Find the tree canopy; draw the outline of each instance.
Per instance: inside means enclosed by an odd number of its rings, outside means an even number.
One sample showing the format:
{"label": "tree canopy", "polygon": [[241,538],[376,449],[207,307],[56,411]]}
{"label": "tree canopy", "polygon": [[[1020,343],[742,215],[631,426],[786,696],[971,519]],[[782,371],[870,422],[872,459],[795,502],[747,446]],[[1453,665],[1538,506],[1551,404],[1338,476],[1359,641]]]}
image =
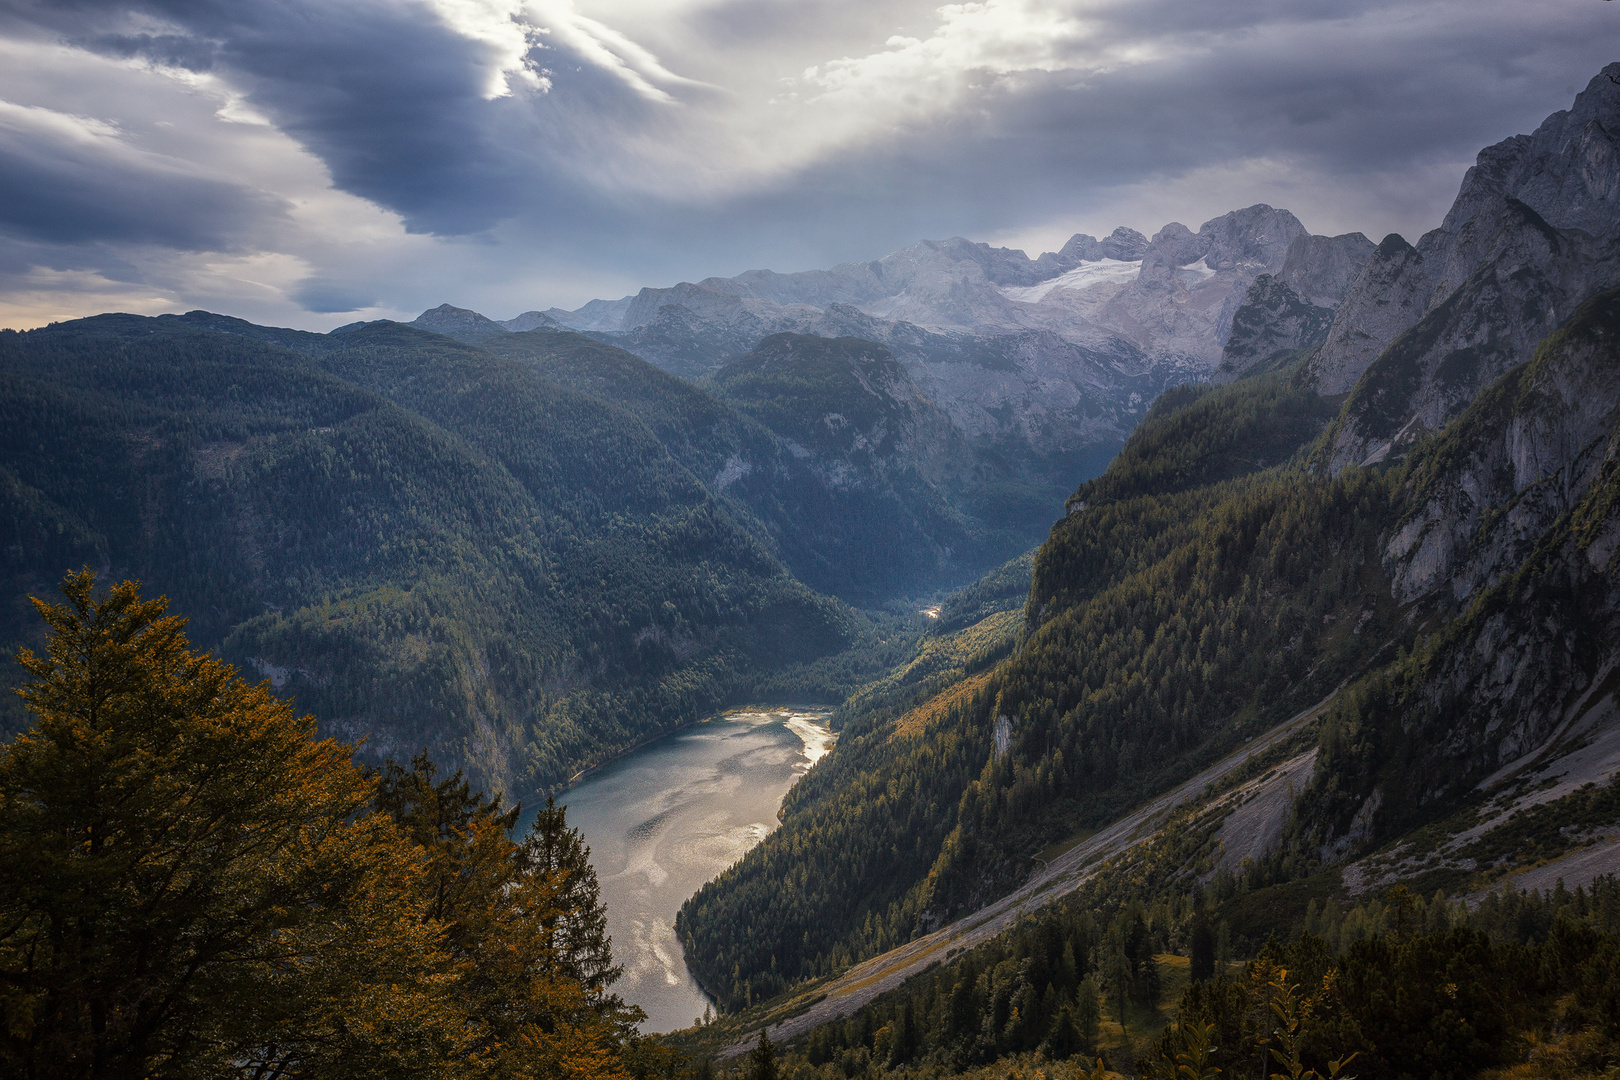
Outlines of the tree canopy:
{"label": "tree canopy", "polygon": [[25,1077],[530,1077],[620,1077],[636,1014],[608,991],[615,977],[594,879],[578,836],[553,806],[522,844],[508,835],[517,813],[472,790],[459,774],[439,782],[428,758],[370,773],[352,763],[353,747],[316,736],[315,722],[223,662],[190,649],[181,619],[126,580],[100,595],[87,569],[62,582],[65,604],[34,603],[51,631],[45,654],[19,654],[30,680],[19,692],[34,721],[0,756],[0,1073]]}

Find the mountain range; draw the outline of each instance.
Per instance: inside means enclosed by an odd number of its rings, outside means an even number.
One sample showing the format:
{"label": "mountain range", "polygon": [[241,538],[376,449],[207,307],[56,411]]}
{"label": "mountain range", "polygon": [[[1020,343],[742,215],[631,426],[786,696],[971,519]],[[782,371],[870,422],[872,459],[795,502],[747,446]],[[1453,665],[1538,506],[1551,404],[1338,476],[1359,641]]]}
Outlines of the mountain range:
{"label": "mountain range", "polygon": [[[1250,1018],[1267,1010],[1214,976],[1218,956],[1260,956],[1290,995],[1280,967],[1316,964],[1323,1008],[1360,1008],[1361,983],[1335,998],[1326,971],[1382,925],[1394,950],[1497,911],[1470,949],[1545,945],[1551,910],[1497,889],[1544,888],[1566,924],[1620,931],[1620,916],[1589,899],[1620,863],[1620,63],[1537,129],[1483,150],[1441,225],[1419,239],[1312,236],[1289,212],[1256,205],[1189,228],[1078,237],[1039,257],[958,239],[921,243],[874,261],[800,273],[749,272],[497,321],[458,307],[310,335],[212,314],[106,315],[0,336],[0,637],[9,649],[39,641],[27,599],[79,564],[141,579],[191,617],[193,638],[265,678],[374,760],[429,750],[483,785],[528,798],[673,727],[761,694],[835,702],[839,743],[784,799],[780,828],[687,902],[676,925],[691,968],[728,1017],[676,1037],[700,1051],[733,1054],[768,1030],[815,1076],[987,1067],[1012,1054],[1100,1051],[1098,986],[1115,995],[1114,1061],[1173,1060],[1187,1032],[1164,1029],[1163,971],[1191,986],[1179,1007],[1267,1061]],[[1598,1028],[1562,1003],[1558,1030],[1479,1025],[1460,1043],[1446,1002],[1495,984],[1441,946],[1402,959],[1435,985],[1397,1011],[1433,1024],[1397,1047],[1388,1017],[1311,1030],[1382,1075],[1468,1075],[1512,1065],[1525,1040]]]}
{"label": "mountain range", "polygon": [[[1285,337],[1290,348],[1314,344],[1375,246],[1359,234],[1314,236],[1288,211],[1258,204],[1205,222],[1196,233],[1173,221],[1150,238],[1122,226],[1103,239],[1077,233],[1061,249],[1030,260],[1024,252],[958,239],[922,242],[877,260],[788,274],[765,270],[650,289],[612,301],[594,300],[573,311],[554,308],[499,321],[447,305],[423,313],[412,325],[485,345],[515,331],[570,329],[620,347],[675,375],[702,380],[779,332],[862,339],[884,345],[926,397],[946,414],[972,452],[1006,463],[1050,498],[1101,470],[1159,393],[1171,385],[1213,378],[1221,368],[1236,318],[1256,280],[1283,282],[1303,306]],[[1266,340],[1271,352],[1286,342]]]}

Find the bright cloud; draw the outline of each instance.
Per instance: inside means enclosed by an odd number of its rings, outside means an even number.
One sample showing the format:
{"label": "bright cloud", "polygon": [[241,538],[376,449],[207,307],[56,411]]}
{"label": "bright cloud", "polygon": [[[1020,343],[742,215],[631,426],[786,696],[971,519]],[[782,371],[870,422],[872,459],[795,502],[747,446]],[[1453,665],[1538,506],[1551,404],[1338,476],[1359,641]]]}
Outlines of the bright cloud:
{"label": "bright cloud", "polygon": [[528,11],[541,25],[540,34],[583,59],[616,76],[639,95],[654,101],[669,102],[674,100],[664,86],[696,86],[698,82],[683,77],[665,67],[653,53],[619,30],[580,13],[572,0],[530,0]]}
{"label": "bright cloud", "polygon": [[488,100],[506,96],[512,92],[511,79],[516,78],[528,87],[542,91],[550,89],[551,84],[531,55],[541,31],[530,20],[526,5],[519,0],[427,0],[446,25],[460,35],[485,47],[489,53],[484,95]]}
{"label": "bright cloud", "polygon": [[937,110],[949,107],[975,76],[1077,70],[1095,67],[1102,58],[1087,54],[1086,45],[1094,36],[1094,25],[1063,5],[1025,0],[987,0],[977,3],[953,4],[938,8],[939,24],[926,39],[896,35],[885,41],[885,49],[860,58],[844,58],[807,69],[802,79],[821,98],[899,103],[911,109]]}

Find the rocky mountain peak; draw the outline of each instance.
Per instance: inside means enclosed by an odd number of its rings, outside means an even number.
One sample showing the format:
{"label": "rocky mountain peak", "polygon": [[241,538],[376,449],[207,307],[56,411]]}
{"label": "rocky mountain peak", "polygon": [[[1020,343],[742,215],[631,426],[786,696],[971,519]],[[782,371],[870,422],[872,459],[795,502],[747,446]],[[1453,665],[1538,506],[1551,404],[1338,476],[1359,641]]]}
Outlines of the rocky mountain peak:
{"label": "rocky mountain peak", "polygon": [[1290,211],[1277,209],[1264,204],[1257,204],[1213,219],[1201,226],[1198,236],[1207,238],[1207,251],[1204,257],[1207,269],[1218,271],[1250,266],[1267,271],[1280,268],[1293,241],[1308,231]]}
{"label": "rocky mountain peak", "polygon": [[1532,134],[1514,136],[1479,152],[1476,164],[1466,174],[1458,196],[1441,229],[1455,235],[1494,198],[1511,197],[1527,205],[1556,229],[1578,229],[1598,237],[1613,236],[1620,225],[1620,139],[1620,83],[1620,63],[1613,63],[1593,78],[1568,110],[1552,114]]}
{"label": "rocky mountain peak", "polygon": [[1058,253],[1043,253],[1038,262],[1052,259],[1052,265],[1059,267],[1059,272],[1073,268],[1083,262],[1092,262],[1107,259],[1119,261],[1134,261],[1142,259],[1149,242],[1147,237],[1136,230],[1122,226],[1116,228],[1109,236],[1101,240],[1086,234],[1074,234]]}
{"label": "rocky mountain peak", "polygon": [[513,333],[518,333],[530,331],[537,329],[562,329],[562,324],[553,316],[541,311],[531,310],[522,313],[511,319],[499,320],[500,324]]}
{"label": "rocky mountain peak", "polygon": [[1152,237],[1143,254],[1143,269],[1144,273],[1164,269],[1172,270],[1192,263],[1204,257],[1209,249],[1209,238],[1193,231],[1180,222],[1170,222]]}
{"label": "rocky mountain peak", "polygon": [[436,308],[425,311],[408,325],[471,343],[477,343],[509,332],[507,327],[475,311],[458,307],[445,303]]}
{"label": "rocky mountain peak", "polygon": [[1443,224],[1412,246],[1396,235],[1384,239],[1352,284],[1313,366],[1321,394],[1352,393],[1337,434],[1329,467],[1382,460],[1425,432],[1439,429],[1508,369],[1529,360],[1535,345],[1594,293],[1620,283],[1620,145],[1610,132],[1620,132],[1620,63],[1595,77],[1568,111],[1553,114],[1532,134],[1512,137],[1480,152]]}
{"label": "rocky mountain peak", "polygon": [[1331,237],[1303,234],[1296,237],[1289,245],[1281,272],[1281,280],[1306,303],[1319,307],[1336,308],[1375,250],[1373,243],[1360,232]]}
{"label": "rocky mountain peak", "polygon": [[1292,241],[1308,232],[1292,213],[1262,203],[1206,221],[1196,234],[1179,222],[1168,223],[1150,241],[1143,254],[1143,273],[1163,275],[1199,262],[1209,271],[1248,271],[1252,274],[1280,271]]}

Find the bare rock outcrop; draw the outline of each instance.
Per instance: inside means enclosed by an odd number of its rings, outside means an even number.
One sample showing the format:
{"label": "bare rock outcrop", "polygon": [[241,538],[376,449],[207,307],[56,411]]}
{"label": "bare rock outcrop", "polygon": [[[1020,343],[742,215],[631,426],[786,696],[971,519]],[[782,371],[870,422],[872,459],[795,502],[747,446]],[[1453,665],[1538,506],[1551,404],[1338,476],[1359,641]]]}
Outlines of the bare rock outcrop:
{"label": "bare rock outcrop", "polygon": [[1443,224],[1412,247],[1396,235],[1385,239],[1352,285],[1312,366],[1320,394],[1352,393],[1345,420],[1336,431],[1329,468],[1380,461],[1453,418],[1506,370],[1529,359],[1534,347],[1593,293],[1620,283],[1620,137],[1619,63],[1594,78],[1569,111],[1553,114],[1533,134],[1513,137],[1481,152]]}

